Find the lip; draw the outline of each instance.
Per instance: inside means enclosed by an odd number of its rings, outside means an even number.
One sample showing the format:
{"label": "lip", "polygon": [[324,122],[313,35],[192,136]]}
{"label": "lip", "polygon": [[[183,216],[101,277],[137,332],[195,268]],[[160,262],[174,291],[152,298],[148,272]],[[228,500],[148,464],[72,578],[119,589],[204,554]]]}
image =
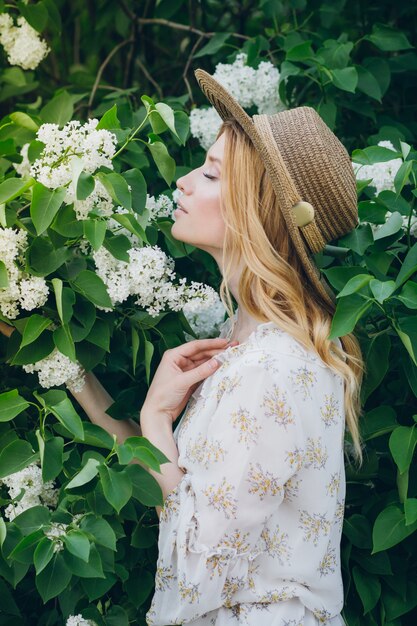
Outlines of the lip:
{"label": "lip", "polygon": [[182,203],[178,201],[177,204],[178,206],[183,212],[188,213],[188,211],[186,211],[182,204],[180,204]]}

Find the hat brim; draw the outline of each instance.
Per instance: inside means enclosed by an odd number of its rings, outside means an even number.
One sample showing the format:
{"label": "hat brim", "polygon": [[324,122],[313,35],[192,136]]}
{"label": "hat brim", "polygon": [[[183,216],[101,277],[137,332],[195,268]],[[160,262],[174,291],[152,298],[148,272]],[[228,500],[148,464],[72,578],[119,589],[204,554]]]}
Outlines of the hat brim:
{"label": "hat brim", "polygon": [[[274,151],[277,157],[282,159],[275,141],[272,143],[269,137],[259,132],[258,128],[265,128],[265,124],[255,126],[253,119],[248,115],[234,97],[212,76],[204,70],[199,68],[194,71],[199,86],[206,97],[219,114],[222,120],[232,119],[238,122],[260,154],[273,186],[279,198],[282,194],[277,188],[279,182],[272,166],[273,158],[265,158],[266,147],[268,147],[269,156],[273,156]],[[312,259],[296,224],[291,214],[292,201],[281,211],[291,233],[293,242],[296,248],[305,271],[311,282],[310,287],[314,288],[328,310],[333,314],[336,301],[335,295],[321,274],[317,266]],[[296,191],[295,184],[287,170],[286,175],[290,183]],[[294,202],[301,199],[299,195],[297,199],[293,198]],[[269,116],[255,116],[266,118]]]}

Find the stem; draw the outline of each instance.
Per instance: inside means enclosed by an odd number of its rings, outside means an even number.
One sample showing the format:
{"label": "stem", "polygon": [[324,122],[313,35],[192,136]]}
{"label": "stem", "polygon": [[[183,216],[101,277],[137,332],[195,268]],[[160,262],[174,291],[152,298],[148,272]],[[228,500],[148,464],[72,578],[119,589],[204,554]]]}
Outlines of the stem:
{"label": "stem", "polygon": [[[145,117],[143,121],[141,123],[127,139],[120,149],[113,155],[112,159],[113,159],[120,154],[135,136],[144,125],[146,121],[147,121],[150,114],[150,112],[148,112]],[[146,145],[146,142],[142,142],[145,143]]]}

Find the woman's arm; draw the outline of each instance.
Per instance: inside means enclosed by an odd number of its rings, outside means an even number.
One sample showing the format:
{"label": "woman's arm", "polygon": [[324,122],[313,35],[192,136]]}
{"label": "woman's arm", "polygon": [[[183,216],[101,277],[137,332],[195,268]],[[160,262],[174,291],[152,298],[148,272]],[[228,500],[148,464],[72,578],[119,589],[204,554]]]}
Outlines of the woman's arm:
{"label": "woman's arm", "polygon": [[85,374],[85,384],[83,388],[80,392],[71,391],[73,396],[84,410],[91,422],[100,426],[112,435],[116,435],[118,443],[122,443],[127,438],[131,436],[142,436],[141,427],[131,419],[121,420],[117,420],[109,416],[106,411],[113,403],[113,399],[91,371]]}
{"label": "woman's arm", "polygon": [[[140,425],[129,419],[121,421],[112,418],[106,414],[106,410],[113,404],[113,399],[104,388],[92,372],[85,374],[85,385],[81,392],[71,392],[74,397],[84,410],[91,421],[105,429],[110,435],[116,435],[118,443],[122,443],[128,436],[142,436]],[[0,331],[4,336],[9,337],[14,332],[15,328],[0,320]]]}

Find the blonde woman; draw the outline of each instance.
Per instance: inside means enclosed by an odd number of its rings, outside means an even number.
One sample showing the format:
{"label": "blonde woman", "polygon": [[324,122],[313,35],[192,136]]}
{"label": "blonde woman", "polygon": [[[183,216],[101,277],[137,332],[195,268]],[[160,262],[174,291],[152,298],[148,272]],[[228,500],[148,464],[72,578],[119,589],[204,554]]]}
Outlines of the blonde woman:
{"label": "blonde woman", "polygon": [[[224,120],[216,141],[209,150],[204,164],[176,181],[182,193],[172,229],[172,236],[208,252],[217,262],[222,276],[220,294],[229,314],[218,338],[192,341],[165,352],[154,377],[140,413],[141,430],[133,421],[117,422],[104,413],[112,400],[91,373],[84,391],[75,395],[91,419],[122,439],[141,432],[172,461],[161,466],[162,474],[150,471],[162,488],[164,503],[160,516],[155,594],[146,617],[148,626],[191,624],[198,626],[290,626],[343,625],[343,586],[341,574],[340,547],[345,497],[344,434],[347,426],[358,462],[362,460],[358,423],[361,411],[359,398],[364,366],[357,338],[352,333],[336,340],[328,340],[335,303],[334,295],[321,277],[312,255],[357,225],[356,183],[347,151],[311,107],[301,107],[273,115],[249,116],[214,78],[202,70],[195,70],[200,87]],[[174,433],[172,426],[185,408]],[[238,306],[233,313],[232,295]]]}

